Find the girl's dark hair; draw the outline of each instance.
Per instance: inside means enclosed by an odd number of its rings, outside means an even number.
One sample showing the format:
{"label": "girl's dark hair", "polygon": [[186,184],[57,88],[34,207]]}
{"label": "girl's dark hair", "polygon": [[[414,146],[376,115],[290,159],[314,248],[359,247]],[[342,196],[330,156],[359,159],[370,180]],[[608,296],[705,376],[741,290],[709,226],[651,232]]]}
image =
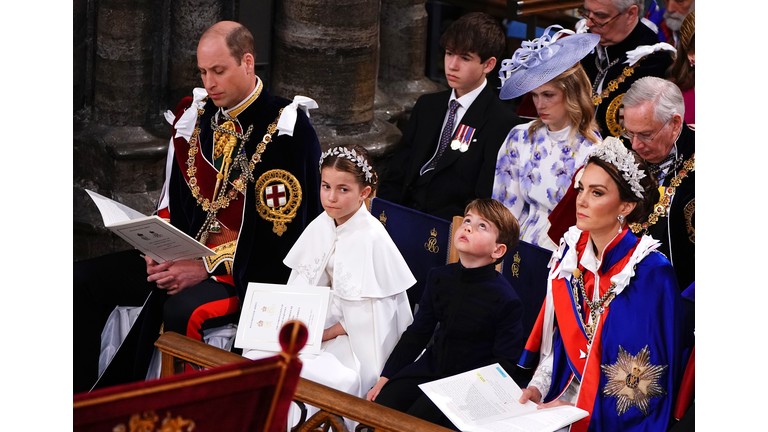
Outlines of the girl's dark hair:
{"label": "girl's dark hair", "polygon": [[627,223],[641,223],[645,221],[660,198],[660,193],[658,189],[658,184],[655,178],[650,174],[648,164],[635,152],[630,150],[630,154],[634,157],[635,163],[639,164],[638,169],[646,173],[646,176],[639,180],[640,185],[643,189],[643,199],[638,198],[632,190],[630,185],[622,176],[614,165],[601,159],[597,156],[593,156],[588,159],[587,165],[592,164],[599,166],[608,173],[618,187],[620,199],[626,202],[633,202],[637,203],[636,207],[626,218]]}
{"label": "girl's dark hair", "polygon": [[352,146],[342,146],[350,150],[354,150],[357,156],[362,156],[371,168],[372,177],[370,182],[367,181],[363,169],[343,155],[330,155],[323,159],[320,167],[321,173],[323,168],[331,167],[343,172],[347,172],[353,175],[361,189],[367,186],[371,186],[371,197],[376,189],[378,181],[378,176],[370,159],[367,150],[363,147],[359,145]]}

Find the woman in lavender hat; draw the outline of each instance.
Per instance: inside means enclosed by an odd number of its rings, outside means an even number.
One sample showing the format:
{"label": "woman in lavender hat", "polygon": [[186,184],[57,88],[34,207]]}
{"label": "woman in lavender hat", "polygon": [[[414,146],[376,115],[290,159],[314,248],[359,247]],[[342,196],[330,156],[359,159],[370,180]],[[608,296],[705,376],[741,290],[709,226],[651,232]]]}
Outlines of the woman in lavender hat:
{"label": "woman in lavender hat", "polygon": [[[551,250],[558,246],[546,235],[550,225],[548,219],[549,214],[566,192],[577,169],[583,165],[593,146],[601,142],[590,96],[591,84],[579,61],[595,47],[600,36],[592,34],[576,34],[559,26],[549,26],[541,37],[522,44],[510,60],[503,60],[500,75],[503,85],[500,92],[500,99],[512,99],[530,92],[539,117],[529,123],[516,126],[509,133],[498,153],[492,197],[508,207],[520,223],[521,240]],[[550,36],[553,29],[561,29]]]}

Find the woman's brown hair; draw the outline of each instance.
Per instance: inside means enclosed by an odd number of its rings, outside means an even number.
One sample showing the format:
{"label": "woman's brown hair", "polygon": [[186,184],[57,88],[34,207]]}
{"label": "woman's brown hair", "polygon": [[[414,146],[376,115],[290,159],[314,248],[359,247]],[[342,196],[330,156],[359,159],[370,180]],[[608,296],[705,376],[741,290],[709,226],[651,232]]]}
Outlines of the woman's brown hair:
{"label": "woman's brown hair", "polygon": [[680,29],[680,40],[677,47],[677,52],[675,61],[671,67],[667,70],[667,78],[678,86],[682,92],[695,87],[695,67],[691,66],[688,57],[688,53],[695,54],[695,11],[691,11],[684,19]]}
{"label": "woman's brown hair", "polygon": [[625,202],[635,202],[637,204],[633,210],[626,218],[627,223],[640,223],[645,221],[660,198],[660,193],[658,189],[658,184],[655,178],[650,174],[648,164],[635,152],[630,150],[629,153],[633,156],[635,161],[638,165],[638,170],[641,170],[647,175],[639,180],[642,191],[643,199],[639,198],[632,190],[631,186],[622,176],[615,165],[605,161],[594,155],[588,159],[587,165],[592,164],[599,166],[612,178],[618,189],[620,199]]}

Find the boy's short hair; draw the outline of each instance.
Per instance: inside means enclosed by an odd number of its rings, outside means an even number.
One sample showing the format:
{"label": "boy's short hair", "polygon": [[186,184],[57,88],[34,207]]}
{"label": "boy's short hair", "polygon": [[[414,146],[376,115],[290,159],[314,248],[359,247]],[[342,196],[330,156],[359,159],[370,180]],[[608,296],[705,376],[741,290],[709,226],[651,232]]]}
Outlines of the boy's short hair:
{"label": "boy's short hair", "polygon": [[[507,252],[515,248],[519,242],[520,229],[518,221],[511,212],[511,211],[498,201],[490,198],[478,198],[469,203],[465,208],[464,217],[471,211],[487,220],[495,225],[498,231],[496,243],[507,245]],[[496,261],[496,264],[500,263],[504,257],[504,255]]]}
{"label": "boy's short hair", "polygon": [[479,12],[473,12],[463,16],[449,26],[440,39],[440,45],[443,50],[447,49],[458,54],[476,53],[480,58],[482,64],[491,57],[499,59],[506,46],[506,38],[504,29],[500,22],[487,14]]}

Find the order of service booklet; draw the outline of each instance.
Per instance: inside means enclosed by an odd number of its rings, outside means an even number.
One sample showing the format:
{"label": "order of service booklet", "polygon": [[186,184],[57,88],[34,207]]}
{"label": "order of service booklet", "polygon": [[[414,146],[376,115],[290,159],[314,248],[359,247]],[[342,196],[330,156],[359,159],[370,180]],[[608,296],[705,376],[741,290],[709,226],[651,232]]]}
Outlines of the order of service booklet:
{"label": "order of service booklet", "polygon": [[85,189],[100,211],[105,227],[109,229],[158,263],[216,255],[213,251],[185,233],[157,216],[146,216],[133,209],[90,190]]}
{"label": "order of service booklet", "polygon": [[449,419],[457,427],[462,431],[483,432],[550,432],[555,431],[587,416],[589,412],[573,406],[562,406],[538,410],[536,404],[530,401],[523,405],[518,402],[522,394],[522,390],[500,365],[496,363],[470,371],[419,385],[422,390]]}
{"label": "order of service booklet", "polygon": [[277,352],[282,351],[278,338],[283,324],[290,320],[298,320],[304,323],[308,330],[308,339],[301,353],[320,354],[322,338],[330,296],[330,287],[306,285],[288,285],[257,283],[251,282],[248,286],[239,321],[234,347]]}

